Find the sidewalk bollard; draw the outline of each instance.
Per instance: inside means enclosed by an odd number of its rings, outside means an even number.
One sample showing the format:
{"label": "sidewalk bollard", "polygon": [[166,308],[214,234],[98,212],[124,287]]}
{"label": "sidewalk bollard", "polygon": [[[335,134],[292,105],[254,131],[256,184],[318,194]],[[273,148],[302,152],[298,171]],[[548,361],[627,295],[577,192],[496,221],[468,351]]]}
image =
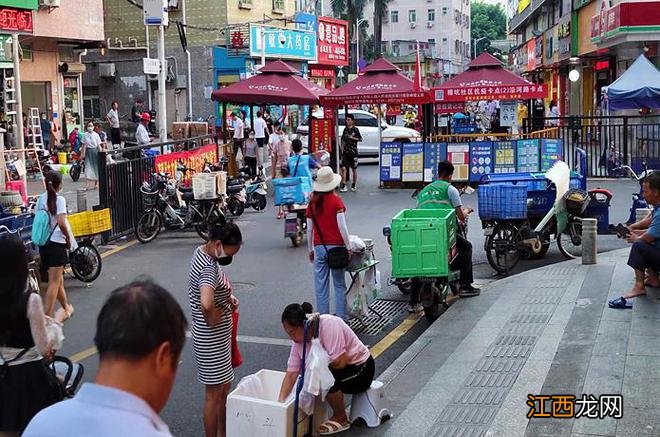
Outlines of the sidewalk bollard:
{"label": "sidewalk bollard", "polygon": [[87,191],[83,189],[78,189],[77,192],[77,212],[83,212],[87,210]]}
{"label": "sidewalk bollard", "polygon": [[584,218],[582,221],[582,265],[589,265],[597,263],[597,247],[596,243],[597,233],[597,219],[593,218]]}
{"label": "sidewalk bollard", "polygon": [[650,212],[652,210],[648,208],[637,208],[636,210],[636,214],[635,221],[638,222],[645,218]]}

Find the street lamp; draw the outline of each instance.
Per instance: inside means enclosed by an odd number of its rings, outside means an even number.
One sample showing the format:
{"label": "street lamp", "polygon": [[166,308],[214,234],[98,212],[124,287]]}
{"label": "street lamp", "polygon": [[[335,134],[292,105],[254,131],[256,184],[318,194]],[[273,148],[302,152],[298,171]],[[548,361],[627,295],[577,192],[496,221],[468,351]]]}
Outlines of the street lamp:
{"label": "street lamp", "polygon": [[485,37],[483,37],[473,40],[473,59],[476,58],[477,54],[477,51],[476,51],[478,43],[482,41],[482,40],[486,40],[489,38]]}
{"label": "street lamp", "polygon": [[356,73],[359,73],[360,47],[359,42],[360,29],[360,25],[368,19],[362,18],[357,20],[356,25]]}

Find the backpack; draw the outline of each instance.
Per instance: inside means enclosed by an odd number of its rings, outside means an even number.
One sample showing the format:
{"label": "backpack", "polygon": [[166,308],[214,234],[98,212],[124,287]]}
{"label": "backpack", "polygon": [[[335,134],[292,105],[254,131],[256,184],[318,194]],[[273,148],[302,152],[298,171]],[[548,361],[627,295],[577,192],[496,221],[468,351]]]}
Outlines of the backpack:
{"label": "backpack", "polygon": [[[45,209],[37,208],[32,226],[31,238],[33,243],[37,246],[45,246],[49,241],[57,225],[57,223],[51,231],[50,226],[50,213]],[[40,203],[38,202],[38,207]]]}

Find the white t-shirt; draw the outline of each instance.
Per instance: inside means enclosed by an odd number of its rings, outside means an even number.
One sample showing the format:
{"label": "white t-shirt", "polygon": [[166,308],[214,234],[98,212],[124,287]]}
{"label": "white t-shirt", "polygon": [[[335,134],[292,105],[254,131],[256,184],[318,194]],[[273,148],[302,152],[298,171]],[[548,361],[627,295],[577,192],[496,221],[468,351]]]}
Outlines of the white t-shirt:
{"label": "white t-shirt", "polygon": [[[53,242],[65,244],[66,240],[57,222],[57,215],[63,214],[67,214],[66,199],[62,196],[57,194],[56,207],[56,216],[50,215],[50,225],[49,229],[52,230],[55,228],[50,239]],[[48,193],[43,193],[40,197],[38,203],[38,209],[48,211],[47,202]]]}
{"label": "white t-shirt", "polygon": [[233,123],[234,130],[234,134],[233,138],[236,139],[244,139],[244,125],[241,119],[240,118],[236,118]]}
{"label": "white t-shirt", "polygon": [[149,144],[151,141],[149,134],[145,126],[141,123],[140,123],[137,128],[136,134],[135,135],[137,143],[141,146]]}
{"label": "white t-shirt", "polygon": [[262,117],[257,117],[254,122],[255,138],[265,138],[266,134],[267,125],[265,121]]}
{"label": "white t-shirt", "polygon": [[84,132],[82,142],[85,147],[91,149],[97,149],[101,146],[101,141],[100,137],[97,132],[91,131],[93,132]]}
{"label": "white t-shirt", "polygon": [[119,120],[119,115],[117,110],[112,109],[108,112],[107,116],[110,120],[110,124],[111,128],[118,128],[120,127]]}

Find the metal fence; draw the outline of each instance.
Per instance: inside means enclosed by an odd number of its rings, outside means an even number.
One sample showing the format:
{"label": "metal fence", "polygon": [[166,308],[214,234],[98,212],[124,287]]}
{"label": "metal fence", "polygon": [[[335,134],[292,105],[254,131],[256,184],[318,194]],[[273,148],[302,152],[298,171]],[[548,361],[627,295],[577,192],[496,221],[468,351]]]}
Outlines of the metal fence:
{"label": "metal fence", "polygon": [[151,182],[156,169],[156,159],[150,151],[159,151],[160,155],[172,151],[192,151],[208,144],[217,144],[216,139],[210,135],[197,137],[178,141],[171,141],[164,143],[153,143],[147,146],[132,146],[117,150],[99,152],[99,202],[102,208],[111,208],[112,231],[107,236],[107,240],[113,240],[133,233],[135,224],[143,210],[140,188],[145,181]]}
{"label": "metal fence", "polygon": [[637,171],[641,170],[646,161],[650,168],[660,168],[660,118],[656,116],[569,116],[567,117],[553,117],[531,118],[523,120],[524,132],[529,132],[547,127],[556,127],[558,131],[558,137],[564,140],[564,156],[568,158],[570,166],[574,165],[571,161],[575,155],[575,148],[581,148],[587,152],[587,175],[593,177],[611,177],[621,175],[614,169],[623,164],[629,165]]}

